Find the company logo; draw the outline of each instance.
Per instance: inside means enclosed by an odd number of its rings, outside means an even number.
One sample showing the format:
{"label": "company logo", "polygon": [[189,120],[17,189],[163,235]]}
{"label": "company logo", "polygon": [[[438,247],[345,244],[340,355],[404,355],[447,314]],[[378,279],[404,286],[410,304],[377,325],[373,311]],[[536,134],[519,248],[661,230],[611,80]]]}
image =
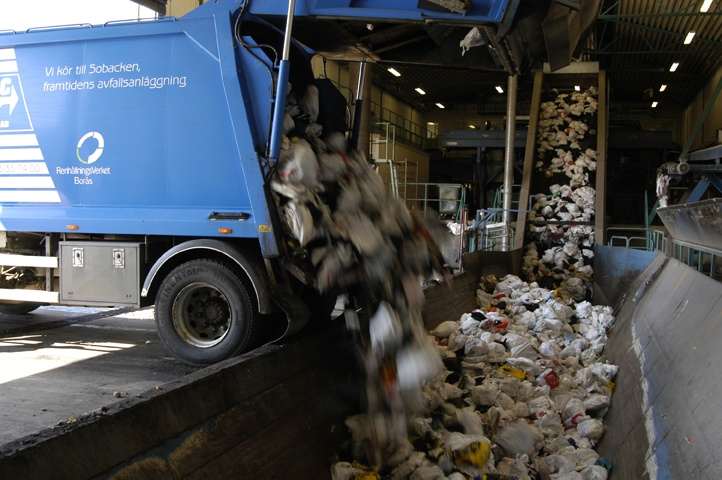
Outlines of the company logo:
{"label": "company logo", "polygon": [[12,116],[19,101],[19,97],[16,90],[11,77],[0,78],[0,110],[7,105],[9,112],[9,116]]}
{"label": "company logo", "polygon": [[78,141],[76,149],[76,156],[81,163],[89,165],[98,161],[103,154],[105,143],[103,135],[96,131],[91,131],[83,135]]}
{"label": "company logo", "polygon": [[[0,131],[32,131],[32,125],[25,107],[24,98],[21,84],[17,73],[0,73]],[[0,72],[3,72],[1,64],[0,66]],[[0,62],[0,64],[5,63],[9,62]]]}
{"label": "company logo", "polygon": [[0,203],[21,204],[60,204],[61,199],[44,158],[43,152],[33,128],[27,108],[17,62],[15,48],[0,48],[0,147],[0,180]]}

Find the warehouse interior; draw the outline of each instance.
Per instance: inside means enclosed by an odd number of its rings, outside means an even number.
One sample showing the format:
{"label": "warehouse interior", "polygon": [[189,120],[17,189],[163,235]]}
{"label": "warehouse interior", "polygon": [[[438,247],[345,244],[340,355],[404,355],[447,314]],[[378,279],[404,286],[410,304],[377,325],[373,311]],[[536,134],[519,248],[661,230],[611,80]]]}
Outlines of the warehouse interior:
{"label": "warehouse interior", "polygon": [[[102,7],[88,0],[55,0],[41,12],[39,0],[0,5],[0,375],[0,478],[53,479],[329,478],[335,480],[429,479],[566,480],[722,478],[719,351],[722,299],[722,3],[718,0],[197,0],[115,0]],[[94,61],[104,45],[127,79],[136,71],[205,69],[200,77],[147,89],[155,100],[119,100],[118,119],[144,133],[122,142],[130,154],[122,162],[147,162],[141,147],[151,145],[159,166],[137,163],[137,171],[173,172],[180,177],[152,181],[169,203],[152,200],[158,226],[137,206],[147,197],[139,179],[95,204],[91,194],[65,195],[61,169],[73,162],[104,167],[114,146],[106,127],[56,149],[47,140],[66,127],[84,130],[83,108],[108,121],[115,116],[93,102],[93,89],[52,80],[41,65]],[[52,202],[26,206],[7,193],[29,176],[5,177],[19,147],[37,147],[46,173],[63,212],[42,214],[47,230],[22,216],[57,208]],[[113,269],[73,285],[62,269],[93,262],[92,242],[113,248]],[[221,264],[214,274],[240,284],[243,295],[234,297],[207,276],[183,286],[178,270],[192,262]],[[204,356],[229,338],[214,318],[226,316],[229,324],[254,319],[241,344]],[[237,154],[228,173],[214,153],[199,156],[193,136]],[[237,212],[223,177],[241,177],[249,214]],[[5,106],[12,123],[14,109],[27,110],[29,129],[2,130]],[[187,233],[191,220],[180,219],[177,205],[202,213],[203,233]],[[131,288],[114,281],[119,266],[139,262]],[[117,300],[70,298],[88,287],[122,296]],[[203,320],[203,327],[176,319],[177,308]],[[157,50],[112,42],[134,42],[168,41]],[[107,188],[103,174],[95,172],[86,188]],[[137,216],[133,229],[113,231],[111,226]],[[209,112],[221,112],[223,128],[215,132]],[[81,148],[87,139],[98,142],[93,158]],[[103,222],[81,208],[106,208]],[[71,57],[59,49],[74,42],[83,45]],[[169,342],[167,328],[176,328],[181,341]],[[14,146],[18,133],[38,139]],[[215,183],[206,193],[199,187],[210,178]],[[1,82],[15,75],[23,86]]]}

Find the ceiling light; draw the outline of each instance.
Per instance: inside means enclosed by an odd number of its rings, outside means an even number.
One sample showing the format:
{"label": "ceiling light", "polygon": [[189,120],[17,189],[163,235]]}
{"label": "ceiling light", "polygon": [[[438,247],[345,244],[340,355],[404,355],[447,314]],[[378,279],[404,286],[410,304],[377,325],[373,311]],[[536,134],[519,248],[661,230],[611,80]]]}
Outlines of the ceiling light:
{"label": "ceiling light", "polygon": [[496,91],[500,94],[503,94],[504,92],[503,88],[499,85],[495,86]]}
{"label": "ceiling light", "polygon": [[574,88],[575,91],[579,92],[581,91],[581,87],[579,85],[575,85]]}
{"label": "ceiling light", "polygon": [[476,129],[478,127],[474,126],[476,125],[470,124],[469,123],[468,128],[472,129]]}
{"label": "ceiling light", "polygon": [[652,108],[656,108],[658,105],[658,101],[653,101],[651,106]]}
{"label": "ceiling light", "polygon": [[687,45],[691,44],[696,34],[696,32],[691,31],[687,33],[687,34],[684,41],[684,44]]}
{"label": "ceiling light", "polygon": [[427,122],[427,126],[432,126],[436,125],[436,122]]}
{"label": "ceiling light", "polygon": [[444,109],[446,108],[442,103],[438,103],[438,101],[435,105],[440,109]]}
{"label": "ceiling light", "polygon": [[421,95],[425,95],[427,93],[424,90],[419,87],[415,88],[415,91]]}
{"label": "ceiling light", "polygon": [[665,90],[666,92],[667,86],[666,84],[662,84],[659,89],[659,92],[664,92]]}
{"label": "ceiling light", "polygon": [[704,13],[708,12],[712,3],[712,0],[704,0],[700,9],[700,12]]}
{"label": "ceiling light", "polygon": [[680,64],[678,63],[680,62],[674,62],[670,67],[669,71],[671,72],[675,72],[678,68]]}
{"label": "ceiling light", "polygon": [[400,77],[401,75],[401,73],[399,71],[392,67],[391,67],[387,69],[387,71],[396,77]]}

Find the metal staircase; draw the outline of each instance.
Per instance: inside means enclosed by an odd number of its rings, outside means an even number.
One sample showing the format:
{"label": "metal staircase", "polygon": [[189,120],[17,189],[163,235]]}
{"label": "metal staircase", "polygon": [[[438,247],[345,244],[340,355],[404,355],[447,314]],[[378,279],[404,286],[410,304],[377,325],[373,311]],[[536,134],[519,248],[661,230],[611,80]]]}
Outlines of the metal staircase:
{"label": "metal staircase", "polygon": [[379,169],[379,173],[386,182],[389,189],[396,198],[401,198],[406,199],[407,195],[407,190],[408,166],[406,161],[397,162],[395,156],[396,134],[396,126],[388,122],[380,122],[375,124],[370,136],[370,149],[371,155]]}

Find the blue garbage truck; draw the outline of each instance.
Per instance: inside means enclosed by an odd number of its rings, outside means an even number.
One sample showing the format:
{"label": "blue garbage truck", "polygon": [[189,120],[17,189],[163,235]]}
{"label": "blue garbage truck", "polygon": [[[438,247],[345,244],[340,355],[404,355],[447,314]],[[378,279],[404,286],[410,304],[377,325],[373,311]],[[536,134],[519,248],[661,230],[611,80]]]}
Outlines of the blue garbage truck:
{"label": "blue garbage truck", "polygon": [[289,315],[288,335],[304,323],[303,305],[312,312],[330,301],[312,293],[304,273],[285,253],[283,234],[268,187],[271,168],[277,155],[287,79],[292,83],[310,71],[311,49],[291,38],[292,19],[421,22],[435,21],[496,24],[504,18],[507,1],[455,2],[465,6],[462,14],[433,4],[423,9],[416,0],[384,1],[308,0],[288,3],[275,0],[211,0],[182,18],[42,28],[0,35],[0,312],[23,314],[41,305],[138,306],[154,304],[159,337],[177,357],[194,364],[212,363],[248,349],[266,316],[279,311]]}

